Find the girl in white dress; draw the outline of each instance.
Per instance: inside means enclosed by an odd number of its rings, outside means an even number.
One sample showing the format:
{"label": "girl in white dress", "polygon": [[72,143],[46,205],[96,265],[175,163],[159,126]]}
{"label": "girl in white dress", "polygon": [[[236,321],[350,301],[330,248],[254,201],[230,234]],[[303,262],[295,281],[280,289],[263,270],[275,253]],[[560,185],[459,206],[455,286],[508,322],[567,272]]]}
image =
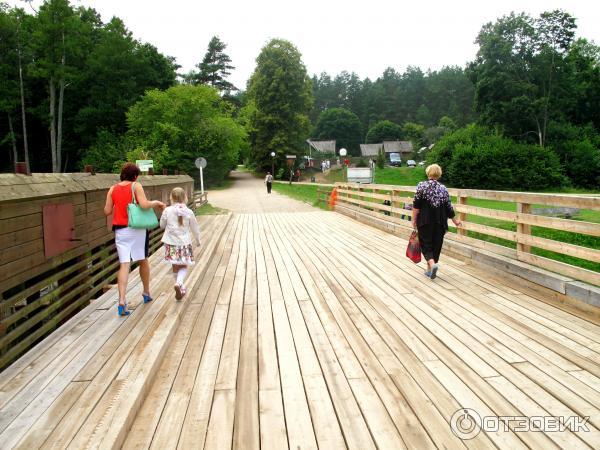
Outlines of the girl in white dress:
{"label": "girl in white dress", "polygon": [[179,300],[186,294],[186,289],[184,285],[184,281],[188,271],[188,266],[194,265],[194,260],[192,242],[192,234],[198,246],[200,243],[200,236],[199,227],[194,212],[186,206],[187,200],[187,196],[185,192],[182,188],[177,187],[173,189],[170,195],[171,205],[165,208],[160,219],[160,225],[165,231],[162,238],[165,250],[165,261],[172,265],[174,279],[175,281],[174,288],[176,295],[176,299]]}

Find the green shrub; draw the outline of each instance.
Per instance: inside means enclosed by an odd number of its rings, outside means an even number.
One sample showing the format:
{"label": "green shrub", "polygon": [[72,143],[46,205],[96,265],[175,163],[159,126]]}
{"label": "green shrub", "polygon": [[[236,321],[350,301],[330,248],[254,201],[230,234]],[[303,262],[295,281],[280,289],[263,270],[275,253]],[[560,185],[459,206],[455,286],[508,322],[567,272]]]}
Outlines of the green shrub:
{"label": "green shrub", "polygon": [[356,167],[367,167],[369,166],[367,161],[363,158],[361,157],[358,161],[356,165]]}
{"label": "green shrub", "polygon": [[382,169],[385,167],[385,161],[386,163],[385,154],[383,148],[380,148],[378,152],[376,160],[376,164],[377,168]]}
{"label": "green shrub", "polygon": [[582,141],[567,141],[561,145],[565,159],[564,164],[565,172],[575,186],[592,189],[600,186],[600,149],[595,146],[587,138]]}
{"label": "green shrub", "polygon": [[568,182],[562,173],[559,158],[552,150],[534,145],[517,143],[509,139],[491,132],[483,127],[472,125],[455,132],[441,139],[428,155],[428,163],[439,163],[445,172],[443,178],[447,184],[457,187],[481,189],[495,189],[540,190],[564,186]]}

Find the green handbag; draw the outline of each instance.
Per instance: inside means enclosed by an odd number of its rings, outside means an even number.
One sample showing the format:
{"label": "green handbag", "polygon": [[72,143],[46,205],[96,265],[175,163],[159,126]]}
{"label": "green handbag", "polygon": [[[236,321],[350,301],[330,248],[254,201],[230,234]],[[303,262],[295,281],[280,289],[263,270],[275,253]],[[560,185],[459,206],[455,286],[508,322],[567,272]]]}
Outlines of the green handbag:
{"label": "green handbag", "polygon": [[148,209],[144,209],[136,202],[134,190],[135,181],[132,184],[132,203],[128,204],[127,213],[128,211],[128,227],[138,229],[155,229],[158,225],[158,220],[154,211],[152,208]]}

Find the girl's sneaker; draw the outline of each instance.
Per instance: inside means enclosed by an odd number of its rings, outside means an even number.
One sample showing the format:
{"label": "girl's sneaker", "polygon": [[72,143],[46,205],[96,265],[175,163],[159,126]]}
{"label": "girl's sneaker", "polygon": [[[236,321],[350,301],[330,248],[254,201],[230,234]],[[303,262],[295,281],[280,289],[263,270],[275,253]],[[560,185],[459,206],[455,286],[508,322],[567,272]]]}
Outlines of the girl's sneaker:
{"label": "girl's sneaker", "polygon": [[176,300],[181,300],[182,296],[183,298],[184,292],[183,294],[184,289],[180,284],[176,283],[174,286]]}
{"label": "girl's sneaker", "polygon": [[186,290],[185,286],[182,285],[181,287],[182,297],[184,297],[187,293],[187,288]]}

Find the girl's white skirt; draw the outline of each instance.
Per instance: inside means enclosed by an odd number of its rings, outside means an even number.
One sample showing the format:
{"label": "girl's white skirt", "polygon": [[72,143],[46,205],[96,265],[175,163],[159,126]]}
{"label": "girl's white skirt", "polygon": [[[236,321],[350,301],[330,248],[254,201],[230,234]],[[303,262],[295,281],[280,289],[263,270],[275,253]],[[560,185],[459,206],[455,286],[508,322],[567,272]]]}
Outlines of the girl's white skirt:
{"label": "girl's white skirt", "polygon": [[146,258],[145,251],[146,233],[146,229],[137,229],[126,227],[126,228],[115,229],[115,241],[120,263],[128,263],[132,261],[138,261]]}

